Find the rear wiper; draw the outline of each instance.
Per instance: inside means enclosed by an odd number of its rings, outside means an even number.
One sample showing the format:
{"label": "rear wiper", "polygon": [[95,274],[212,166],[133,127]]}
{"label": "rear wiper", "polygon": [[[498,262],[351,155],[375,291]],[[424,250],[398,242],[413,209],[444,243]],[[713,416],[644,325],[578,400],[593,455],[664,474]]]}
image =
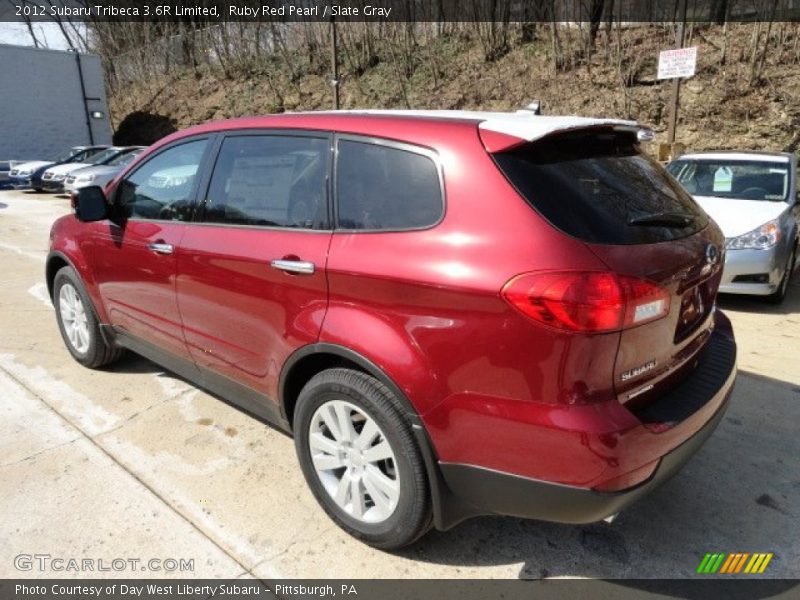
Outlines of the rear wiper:
{"label": "rear wiper", "polygon": [[686,213],[668,212],[659,212],[644,215],[630,219],[627,224],[630,226],[648,226],[685,227],[693,223],[695,219],[694,216]]}

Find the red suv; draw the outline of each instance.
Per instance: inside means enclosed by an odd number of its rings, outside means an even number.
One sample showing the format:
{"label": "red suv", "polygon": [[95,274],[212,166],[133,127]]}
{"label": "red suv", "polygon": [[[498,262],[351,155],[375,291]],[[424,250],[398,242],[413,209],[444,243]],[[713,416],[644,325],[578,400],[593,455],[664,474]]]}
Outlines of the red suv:
{"label": "red suv", "polygon": [[717,226],[661,167],[639,150],[636,122],[497,113],[361,111],[279,115],[204,124],[167,137],[144,153],[106,188],[84,187],[75,199],[75,213],[54,224],[46,276],[64,343],[78,362],[93,368],[109,364],[129,348],[294,435],[299,461],[311,490],[330,517],[354,536],[379,548],[396,548],[416,540],[432,526],[445,530],[474,515],[500,514],[577,524],[608,518],[670,477],[696,452],[721,419],[733,385],[736,348],[729,321],[715,306],[725,242]]}

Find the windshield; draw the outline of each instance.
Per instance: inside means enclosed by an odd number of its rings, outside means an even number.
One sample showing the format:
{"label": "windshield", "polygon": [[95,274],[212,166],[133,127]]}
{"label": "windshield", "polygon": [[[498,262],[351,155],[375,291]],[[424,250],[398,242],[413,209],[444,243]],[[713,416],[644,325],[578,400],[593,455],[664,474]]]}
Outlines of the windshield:
{"label": "windshield", "polygon": [[116,148],[111,148],[104,150],[91,157],[90,164],[95,165],[99,165],[103,164],[108,161],[112,158],[119,154],[120,150]]}
{"label": "windshield", "polygon": [[140,148],[139,150],[134,150],[123,154],[110,161],[108,164],[110,166],[121,166],[126,165],[132,161],[136,156],[142,152]]}
{"label": "windshield", "polygon": [[708,196],[724,198],[766,201],[787,201],[789,193],[789,164],[785,162],[735,160],[708,160],[687,159],[675,161],[669,164],[667,169],[689,193],[699,196]]}
{"label": "windshield", "polygon": [[71,149],[68,151],[60,154],[55,157],[50,159],[51,161],[56,162],[66,162],[72,157],[76,155],[81,152],[85,152],[82,150],[78,151]]}
{"label": "windshield", "polygon": [[79,152],[73,155],[67,160],[64,162],[70,163],[85,162],[87,159],[104,150],[104,148],[91,148]]}

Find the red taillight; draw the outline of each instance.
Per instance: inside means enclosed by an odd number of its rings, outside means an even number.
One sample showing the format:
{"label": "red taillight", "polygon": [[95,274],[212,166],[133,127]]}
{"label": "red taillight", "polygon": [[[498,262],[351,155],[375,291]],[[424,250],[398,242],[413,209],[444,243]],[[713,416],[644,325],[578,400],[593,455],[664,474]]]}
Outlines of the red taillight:
{"label": "red taillight", "polygon": [[665,316],[669,311],[669,294],[663,289],[649,281],[610,272],[545,272],[519,275],[508,282],[502,290],[503,297],[525,315],[539,322],[558,328],[572,331],[592,333],[614,331],[639,325]]}

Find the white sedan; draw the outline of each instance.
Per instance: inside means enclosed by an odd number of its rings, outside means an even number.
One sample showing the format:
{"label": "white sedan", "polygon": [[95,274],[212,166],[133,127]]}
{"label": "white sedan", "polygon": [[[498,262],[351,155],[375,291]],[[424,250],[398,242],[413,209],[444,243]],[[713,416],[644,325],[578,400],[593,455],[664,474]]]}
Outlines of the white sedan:
{"label": "white sedan", "polygon": [[695,199],[702,208],[718,223],[726,238],[726,257],[720,293],[767,295],[773,302],[781,302],[786,294],[788,283],[796,263],[800,209],[797,181],[797,157],[789,153],[745,152],[705,152],[684,155],[669,164],[667,169]]}

